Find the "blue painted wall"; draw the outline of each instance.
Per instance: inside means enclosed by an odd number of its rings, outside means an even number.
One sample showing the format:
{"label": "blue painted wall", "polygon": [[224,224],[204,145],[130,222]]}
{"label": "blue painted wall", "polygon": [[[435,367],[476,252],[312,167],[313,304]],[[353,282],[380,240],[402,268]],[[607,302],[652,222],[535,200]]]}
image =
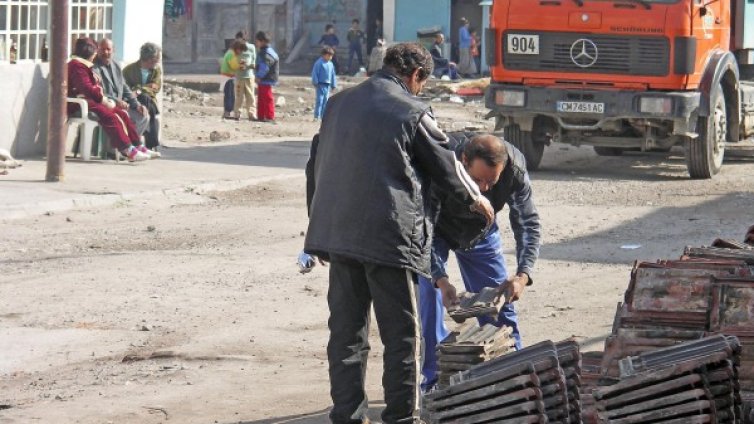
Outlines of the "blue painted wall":
{"label": "blue painted wall", "polygon": [[416,34],[417,29],[422,29],[440,25],[447,39],[450,26],[451,0],[396,0],[395,9],[395,30],[394,41],[414,41],[417,39]]}

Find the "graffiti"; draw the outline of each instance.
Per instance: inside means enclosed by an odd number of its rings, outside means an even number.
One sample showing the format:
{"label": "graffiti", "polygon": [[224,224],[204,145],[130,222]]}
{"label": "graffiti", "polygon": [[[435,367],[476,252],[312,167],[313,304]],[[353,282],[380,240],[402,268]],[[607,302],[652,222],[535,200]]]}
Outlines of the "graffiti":
{"label": "graffiti", "polygon": [[360,17],[363,9],[364,0],[305,0],[304,8],[306,9],[304,13],[308,21],[319,21],[344,20],[348,20]]}

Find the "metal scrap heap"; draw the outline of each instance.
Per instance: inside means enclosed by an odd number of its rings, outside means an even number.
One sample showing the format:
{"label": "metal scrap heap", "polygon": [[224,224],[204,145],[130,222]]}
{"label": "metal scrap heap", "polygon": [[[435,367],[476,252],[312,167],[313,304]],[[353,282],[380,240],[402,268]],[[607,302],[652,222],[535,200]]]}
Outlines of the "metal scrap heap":
{"label": "metal scrap heap", "polygon": [[429,393],[426,398],[426,405],[431,423],[463,423],[467,424],[491,422],[530,423],[569,423],[572,417],[580,418],[580,405],[578,393],[578,372],[580,368],[580,355],[576,343],[562,343],[559,348],[549,340],[486,362],[451,377],[448,387]]}
{"label": "metal scrap heap", "polygon": [[737,378],[740,349],[740,345],[736,337],[717,335],[699,340],[687,342],[671,347],[644,353],[620,360],[621,380],[614,385],[598,388],[593,392],[600,422],[617,424],[646,423],[739,423],[742,419],[741,397],[739,391]]}

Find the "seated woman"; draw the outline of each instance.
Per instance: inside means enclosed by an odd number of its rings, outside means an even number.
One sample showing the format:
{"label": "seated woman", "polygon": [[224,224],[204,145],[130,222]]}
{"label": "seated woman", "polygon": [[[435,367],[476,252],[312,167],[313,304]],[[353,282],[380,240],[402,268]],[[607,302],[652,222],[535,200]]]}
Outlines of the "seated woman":
{"label": "seated woman", "polygon": [[[90,111],[97,115],[100,125],[107,135],[112,145],[132,162],[146,160],[157,156],[143,146],[136,128],[125,110],[116,108],[115,102],[103,95],[103,90],[92,69],[93,63],[97,50],[97,44],[90,38],[81,38],[76,40],[73,57],[68,64],[68,97],[82,98],[86,100]],[[68,107],[68,115],[80,112],[78,105],[70,103]]]}

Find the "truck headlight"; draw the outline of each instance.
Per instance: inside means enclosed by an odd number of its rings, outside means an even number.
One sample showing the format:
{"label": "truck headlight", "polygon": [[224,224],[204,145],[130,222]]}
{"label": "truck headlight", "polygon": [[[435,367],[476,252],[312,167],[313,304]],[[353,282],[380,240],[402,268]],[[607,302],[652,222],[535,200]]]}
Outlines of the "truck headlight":
{"label": "truck headlight", "polygon": [[502,106],[524,107],[525,102],[525,92],[518,90],[497,90],[495,93],[495,104]]}
{"label": "truck headlight", "polygon": [[672,111],[672,99],[668,98],[656,97],[641,97],[640,102],[639,109],[641,113],[660,114],[670,114]]}

